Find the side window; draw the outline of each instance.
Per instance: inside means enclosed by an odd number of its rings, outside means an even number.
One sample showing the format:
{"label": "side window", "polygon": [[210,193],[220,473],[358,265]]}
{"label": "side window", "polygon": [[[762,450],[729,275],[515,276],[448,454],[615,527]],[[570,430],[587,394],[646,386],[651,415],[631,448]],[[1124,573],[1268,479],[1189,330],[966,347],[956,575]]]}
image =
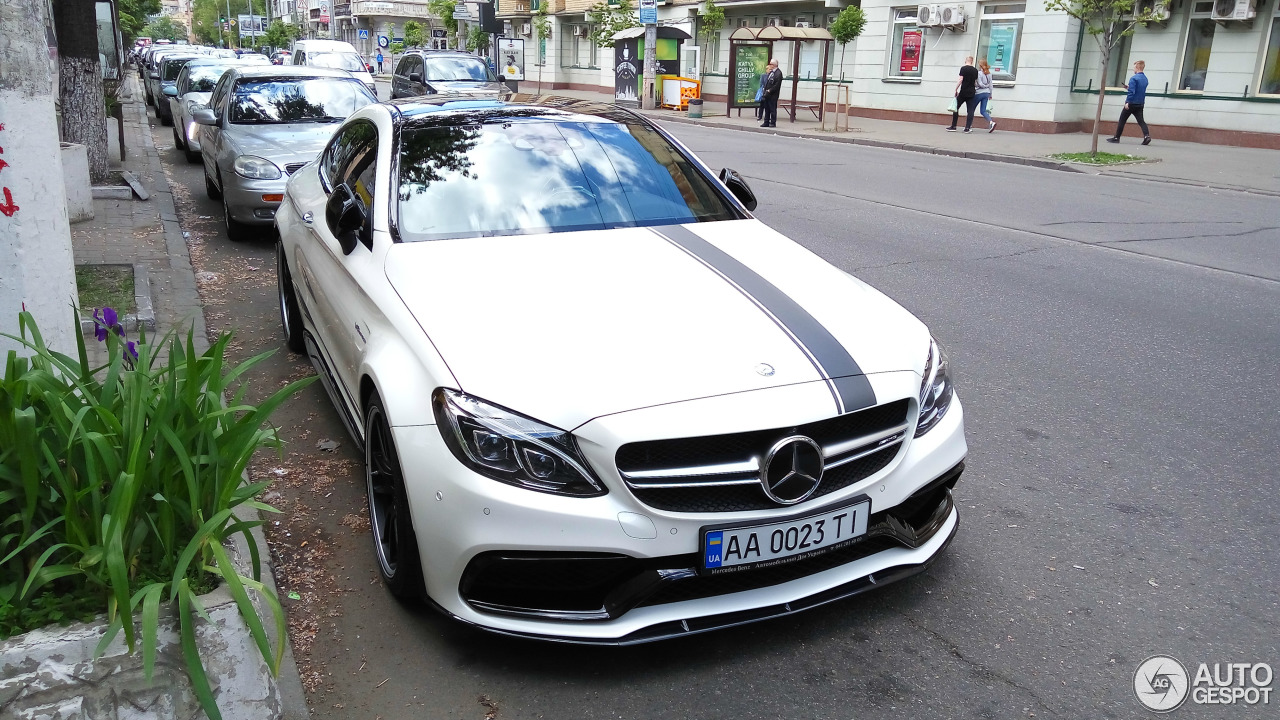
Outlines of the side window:
{"label": "side window", "polygon": [[[320,171],[328,190],[344,182],[350,183],[354,191],[355,183],[366,168],[358,161],[370,153],[369,148],[376,145],[377,129],[369,122],[356,122],[342,129],[333,139],[326,150],[320,164]],[[372,195],[372,180],[371,175],[369,181],[370,199]]]}
{"label": "side window", "polygon": [[229,84],[229,74],[224,74],[217,83],[212,93],[208,106],[216,112],[214,113],[220,113],[221,109],[220,104],[222,100],[226,95]]}
{"label": "side window", "polygon": [[395,71],[395,74],[403,76],[407,76],[410,71],[409,68],[411,64],[412,56],[403,56],[399,62]]}
{"label": "side window", "polygon": [[413,72],[417,72],[422,80],[425,81],[426,79],[424,65],[424,59],[420,56],[415,56],[414,59]]}
{"label": "side window", "polygon": [[362,122],[353,125],[350,129],[350,144],[337,168],[338,182],[347,184],[357,196],[361,197],[367,208],[372,206],[375,187],[377,147],[377,129],[370,123]]}

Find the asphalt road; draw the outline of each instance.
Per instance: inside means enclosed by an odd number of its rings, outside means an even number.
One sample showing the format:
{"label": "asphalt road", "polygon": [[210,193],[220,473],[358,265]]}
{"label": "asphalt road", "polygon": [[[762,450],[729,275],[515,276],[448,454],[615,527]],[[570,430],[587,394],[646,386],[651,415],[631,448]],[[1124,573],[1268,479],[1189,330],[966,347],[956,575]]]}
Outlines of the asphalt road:
{"label": "asphalt road", "polygon": [[[276,415],[288,443],[283,458],[264,457],[254,472],[280,479],[269,498],[286,512],[268,528],[289,611],[293,641],[314,718],[800,718],[1147,717],[1130,689],[1139,661],[1168,652],[1186,664],[1265,661],[1280,669],[1280,563],[1277,559],[1280,415],[1274,398],[1280,333],[1280,234],[1274,198],[672,124],[669,129],[713,167],[732,166],[746,175],[760,199],[759,217],[840,267],[872,283],[923,318],[948,349],[967,414],[970,456],[956,495],[962,510],[959,536],[930,572],[879,591],[785,619],[644,647],[613,649],[557,646],[486,635],[393,600],[378,583],[364,512],[364,486],[358,457],[317,383]],[[232,245],[220,228],[220,207],[205,198],[199,166],[184,163],[158,122],[155,131],[193,248],[212,328],[237,330],[239,355],[281,348],[255,375],[263,390],[309,371],[282,349],[274,293],[273,240]],[[1278,697],[1269,708],[1183,706],[1176,717],[1274,717]],[[328,438],[342,443],[332,454],[315,447]],[[973,138],[995,146],[1000,135]]]}

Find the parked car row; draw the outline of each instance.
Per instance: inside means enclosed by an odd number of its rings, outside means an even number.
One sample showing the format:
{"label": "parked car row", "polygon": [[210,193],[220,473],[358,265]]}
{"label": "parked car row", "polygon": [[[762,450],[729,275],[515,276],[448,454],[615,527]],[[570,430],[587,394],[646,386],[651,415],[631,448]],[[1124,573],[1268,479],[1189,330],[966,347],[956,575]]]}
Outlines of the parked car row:
{"label": "parked car row", "polygon": [[221,202],[230,239],[275,226],[280,317],[288,349],[309,356],[348,431],[363,451],[374,554],[387,590],[399,598],[425,600],[456,619],[498,633],[582,643],[633,644],[712,630],[811,609],[922,572],[948,546],[959,526],[952,493],[966,458],[963,414],[945,353],[921,322],[896,303],[753,218],[757,200],[742,176],[727,168],[715,173],[664,130],[638,113],[592,101],[504,94],[490,73],[454,53],[408,53],[397,68],[398,93],[426,95],[380,103],[361,78],[344,69],[315,66],[323,51],[303,45],[290,66],[251,67],[217,62],[189,60],[178,74],[170,111],[189,133],[174,138],[201,159],[207,194]]}

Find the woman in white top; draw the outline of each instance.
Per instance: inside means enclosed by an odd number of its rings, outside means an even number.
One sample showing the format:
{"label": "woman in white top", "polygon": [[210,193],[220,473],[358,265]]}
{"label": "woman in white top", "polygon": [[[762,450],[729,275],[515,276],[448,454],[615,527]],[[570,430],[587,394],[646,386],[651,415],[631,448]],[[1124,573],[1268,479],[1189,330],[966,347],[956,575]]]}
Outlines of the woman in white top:
{"label": "woman in white top", "polygon": [[979,105],[980,113],[988,121],[988,133],[993,132],[996,126],[988,109],[988,103],[991,98],[993,87],[989,64],[986,59],[982,59],[977,67],[979,71],[975,86],[975,99]]}

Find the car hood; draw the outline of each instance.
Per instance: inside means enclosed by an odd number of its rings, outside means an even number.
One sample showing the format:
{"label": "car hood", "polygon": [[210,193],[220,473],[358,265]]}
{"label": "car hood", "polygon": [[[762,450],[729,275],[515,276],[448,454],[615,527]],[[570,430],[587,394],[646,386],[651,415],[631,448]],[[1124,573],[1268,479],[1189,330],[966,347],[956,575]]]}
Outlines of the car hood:
{"label": "car hood", "polygon": [[822,334],[842,347],[856,364],[847,382],[867,386],[865,374],[922,368],[930,337],[924,325],[891,300],[754,219],[676,226],[399,243],[388,252],[385,268],[388,279],[455,375],[461,390],[568,430],[597,417],[643,407],[829,379],[812,357],[824,352],[814,337]]}
{"label": "car hood", "polygon": [[429,81],[425,84],[435,93],[443,95],[499,95],[507,92],[507,87],[503,84],[495,82],[486,82],[482,83],[459,81]]}
{"label": "car hood", "polygon": [[263,124],[259,125],[227,124],[224,137],[233,143],[238,154],[247,154],[265,158],[281,166],[295,162],[308,162],[316,157],[341,123],[329,123]]}

